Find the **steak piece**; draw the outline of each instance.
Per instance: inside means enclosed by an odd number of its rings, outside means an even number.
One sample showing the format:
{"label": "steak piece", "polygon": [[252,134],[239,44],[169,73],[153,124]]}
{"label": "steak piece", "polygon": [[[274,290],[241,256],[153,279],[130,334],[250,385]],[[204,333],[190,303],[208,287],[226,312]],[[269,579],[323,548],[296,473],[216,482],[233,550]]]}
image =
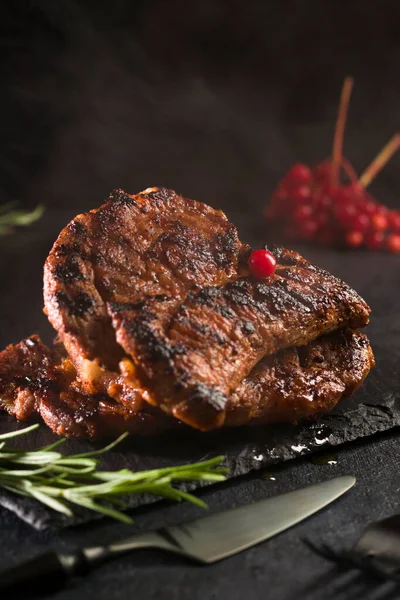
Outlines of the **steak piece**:
{"label": "steak piece", "polygon": [[[242,248],[235,228],[223,213],[204,204],[181,197],[173,191],[162,188],[150,188],[137,195],[129,195],[120,190],[113,192],[107,202],[97,209],[78,216],[61,232],[50,253],[44,268],[44,289],[45,311],[75,365],[84,390],[88,393],[106,392],[123,401],[124,394],[112,384],[124,353],[116,341],[109,314],[117,313],[122,320],[127,311],[130,320],[152,319],[152,326],[163,331],[172,314],[184,300],[190,290],[203,286],[222,285],[237,276],[238,259]],[[135,387],[136,383],[132,367],[124,379],[126,385]]]}
{"label": "steak piece", "polygon": [[[161,328],[156,314],[146,308],[131,311],[125,306],[122,312],[116,305],[110,304],[117,341],[134,360],[137,366],[136,375],[143,385],[145,398],[153,405],[160,406],[180,420],[203,431],[223,425],[229,396],[262,358],[288,347],[305,345],[319,336],[344,327],[353,329],[365,326],[369,320],[370,309],[361,297],[346,284],[324,270],[313,265],[297,253],[280,247],[268,247],[278,260],[275,274],[261,281],[248,275],[218,286],[207,286],[191,291],[165,326]],[[247,258],[243,255],[243,270]]]}
{"label": "steak piece", "polygon": [[[255,425],[282,422],[295,422],[307,418],[314,418],[331,410],[343,396],[350,394],[360,385],[374,364],[372,350],[365,335],[354,331],[344,330],[315,340],[302,349],[291,348],[265,358],[256,365],[249,377],[244,379],[228,400],[224,426]],[[75,371],[69,360],[64,358],[59,350],[51,351],[41,342],[38,336],[32,336],[14,346],[10,346],[0,353],[0,406],[21,421],[42,417],[45,422],[55,433],[69,437],[92,438],[117,435],[125,431],[138,435],[151,435],[179,426],[179,422],[145,403],[141,410],[132,411],[104,396],[88,396],[81,393],[75,379]]]}
{"label": "steak piece", "polygon": [[76,381],[76,373],[69,359],[62,356],[58,347],[54,352],[43,344],[36,334],[16,344],[8,346],[0,355],[0,408],[22,421],[42,419],[55,433],[68,437],[87,438],[96,438],[104,436],[116,436],[126,431],[139,435],[153,435],[173,426],[177,423],[158,409],[153,408],[142,400],[142,408],[129,409],[104,396],[89,396],[82,393]]}
{"label": "steak piece", "polygon": [[253,425],[294,422],[317,417],[332,410],[342,397],[350,395],[362,384],[375,362],[371,347],[366,334],[346,329],[317,339],[304,347],[286,349],[275,355],[266,357],[256,365],[249,376],[242,381],[230,397],[227,404],[225,426]]}
{"label": "steak piece", "polygon": [[117,190],[101,208],[75,218],[60,234],[45,264],[44,285],[45,308],[77,370],[82,389],[87,394],[106,394],[132,408],[128,388],[134,400],[138,396],[194,427],[205,430],[224,424],[228,397],[261,358],[287,347],[304,345],[321,335],[343,327],[358,328],[368,324],[369,307],[351,288],[328,273],[312,265],[298,254],[282,248],[272,247],[278,262],[276,274],[264,280],[257,280],[249,275],[247,266],[248,248],[240,243],[236,230],[223,213],[162,188],[150,188],[134,197]]}

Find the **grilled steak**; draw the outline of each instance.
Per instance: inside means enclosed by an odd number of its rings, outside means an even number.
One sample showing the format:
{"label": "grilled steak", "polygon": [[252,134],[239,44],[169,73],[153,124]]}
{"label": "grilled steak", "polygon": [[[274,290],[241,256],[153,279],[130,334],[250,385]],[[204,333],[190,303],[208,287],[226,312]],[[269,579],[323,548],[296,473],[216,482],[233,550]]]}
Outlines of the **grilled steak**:
{"label": "grilled steak", "polygon": [[177,423],[158,409],[154,409],[142,400],[142,408],[129,409],[104,396],[88,396],[81,392],[76,381],[76,373],[69,359],[61,355],[59,349],[52,351],[42,343],[36,334],[16,344],[8,346],[0,355],[0,408],[15,416],[19,420],[36,420],[41,417],[48,426],[59,435],[82,438],[95,438],[105,436],[114,436],[127,431],[139,435],[149,435],[159,433]]}
{"label": "grilled steak", "polygon": [[223,425],[229,396],[263,356],[270,355],[286,347],[305,345],[319,336],[343,327],[358,328],[368,324],[370,308],[353,289],[327,272],[311,264],[297,253],[278,247],[270,247],[277,260],[276,273],[262,281],[249,276],[241,277],[220,286],[204,286],[200,289],[191,291],[164,328],[160,328],[157,317],[148,309],[131,312],[125,308],[122,314],[114,305],[110,306],[118,342],[139,366],[136,375],[143,384],[145,398],[152,404],[161,406],[180,420],[203,431]]}
{"label": "grilled steak", "polygon": [[[126,312],[131,320],[139,321],[146,315],[152,317],[152,327],[163,331],[174,312],[185,299],[189,291],[198,287],[222,285],[237,276],[237,267],[241,247],[236,230],[223,213],[203,204],[182,197],[170,190],[162,188],[150,188],[135,196],[119,191],[113,192],[108,201],[98,209],[77,217],[62,231],[54,245],[46,262],[44,272],[44,288],[45,310],[78,371],[84,390],[89,393],[107,392],[120,400],[124,400],[124,394],[112,384],[124,352],[117,343],[109,314],[118,314],[122,320]],[[131,368],[125,380],[126,385],[136,387],[134,375]],[[136,341],[132,338],[130,346]]]}
{"label": "grilled steak", "polygon": [[[62,231],[46,262],[44,286],[46,311],[75,365],[83,390],[89,394],[105,393],[130,407],[129,387],[135,399],[138,395],[192,426],[204,430],[220,426],[224,423],[228,397],[263,357],[288,347],[304,345],[321,335],[343,327],[357,328],[368,324],[369,308],[351,288],[328,273],[312,265],[298,254],[281,248],[271,248],[278,260],[277,273],[263,281],[254,279],[246,271],[248,248],[240,243],[236,230],[221,212],[161,188],[150,188],[134,197],[118,191],[100,208],[75,219]],[[133,359],[131,363],[124,355],[123,350]]]}
{"label": "grilled steak", "polygon": [[[226,409],[225,426],[253,425],[280,422],[295,422],[302,419],[315,417],[331,410],[342,397],[351,393],[362,383],[374,363],[372,351],[365,335],[358,332],[344,330],[321,338],[300,349],[291,348],[282,351],[276,355],[264,358],[242,382],[229,398]],[[132,411],[104,396],[88,396],[80,392],[75,377],[75,372],[69,360],[57,351],[50,351],[37,336],[33,336],[14,346],[10,346],[0,354],[0,407],[22,420],[34,419],[41,416],[48,426],[60,436],[93,438],[110,435],[117,435],[125,431],[140,435],[155,434],[169,428],[179,426],[178,421],[167,416],[163,412],[144,403],[141,409]]]}
{"label": "grilled steak", "polygon": [[359,332],[346,329],[317,339],[304,347],[286,349],[275,355],[266,357],[256,365],[249,376],[242,381],[230,397],[227,404],[225,426],[254,425],[265,423],[278,423],[293,422],[316,417],[332,410],[342,397],[350,395],[360,386],[375,363],[371,347],[366,336]]}

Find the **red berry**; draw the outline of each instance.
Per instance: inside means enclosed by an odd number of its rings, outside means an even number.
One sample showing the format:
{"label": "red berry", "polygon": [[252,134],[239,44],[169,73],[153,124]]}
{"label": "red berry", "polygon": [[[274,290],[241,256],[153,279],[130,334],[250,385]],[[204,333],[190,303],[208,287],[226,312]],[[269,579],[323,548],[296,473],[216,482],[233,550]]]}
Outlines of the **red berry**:
{"label": "red berry", "polygon": [[357,215],[352,219],[351,223],[353,230],[362,232],[366,230],[369,226],[370,224],[370,220],[368,216],[362,213]]}
{"label": "red berry", "polygon": [[288,194],[288,192],[284,187],[280,186],[279,188],[274,191],[273,195],[273,199],[278,200],[284,200],[287,198]]}
{"label": "red berry", "polygon": [[310,168],[306,165],[301,163],[297,163],[289,171],[286,176],[287,181],[294,185],[308,184],[311,180],[311,172]]}
{"label": "red berry", "polygon": [[395,211],[391,211],[388,215],[388,222],[389,226],[394,232],[399,233],[400,233],[400,213],[399,213]]}
{"label": "red berry", "polygon": [[271,275],[275,272],[276,268],[276,260],[274,256],[269,251],[262,249],[251,252],[248,263],[251,271],[253,275],[257,278],[265,278]]}
{"label": "red berry", "polygon": [[309,239],[315,238],[314,237],[318,230],[318,225],[316,221],[314,220],[307,220],[305,221],[300,223],[299,226],[299,232],[300,236],[304,239],[311,240]]}
{"label": "red berry", "polygon": [[312,202],[318,211],[320,210],[325,211],[331,207],[332,203],[332,199],[328,194],[323,191],[318,191],[320,192],[315,192],[315,193],[312,198]]}
{"label": "red berry", "polygon": [[363,198],[365,197],[365,191],[362,185],[357,181],[352,182],[346,186],[346,188],[349,194],[350,194],[354,197]]}
{"label": "red berry", "polygon": [[332,191],[332,197],[336,205],[349,205],[347,204],[355,205],[355,200],[354,195],[351,190],[349,190],[347,186],[343,186]]}
{"label": "red berry", "polygon": [[392,234],[388,236],[386,241],[388,250],[391,252],[396,253],[400,252],[400,235],[398,234]]}
{"label": "red berry", "polygon": [[382,215],[387,216],[389,210],[386,206],[379,204],[377,204],[376,207],[376,213]]}
{"label": "red berry", "polygon": [[347,226],[352,223],[355,218],[359,215],[358,209],[354,203],[348,203],[337,207],[336,212],[337,219],[342,226]]}
{"label": "red berry", "polygon": [[382,247],[384,243],[385,239],[385,237],[382,231],[376,231],[368,234],[365,239],[365,242],[368,248],[372,250],[376,250]]}
{"label": "red berry", "polygon": [[311,196],[311,191],[309,187],[309,186],[302,185],[302,186],[294,188],[291,193],[291,198],[297,202],[300,203],[309,200]]}
{"label": "red berry", "polygon": [[350,231],[346,233],[345,240],[347,245],[351,247],[356,248],[360,246],[363,242],[363,234],[359,231]]}
{"label": "red berry", "polygon": [[309,205],[304,204],[306,205],[301,205],[297,207],[294,213],[294,219],[299,222],[301,222],[307,220],[312,215],[313,211],[312,207]]}
{"label": "red berry", "polygon": [[319,211],[314,215],[314,219],[317,223],[319,227],[324,227],[329,225],[331,221],[332,217],[330,212],[325,210],[323,211]]}
{"label": "red berry", "polygon": [[379,214],[374,214],[371,218],[371,224],[373,228],[374,229],[378,231],[382,231],[386,229],[388,224],[388,220],[386,216],[383,214],[381,214],[377,213]]}
{"label": "red berry", "polygon": [[370,216],[375,214],[376,212],[377,205],[371,200],[367,200],[362,206],[362,211],[366,214]]}
{"label": "red berry", "polygon": [[324,162],[326,163],[321,163],[315,167],[313,171],[313,175],[315,179],[318,183],[323,183],[330,182],[332,173],[332,168],[330,163]]}

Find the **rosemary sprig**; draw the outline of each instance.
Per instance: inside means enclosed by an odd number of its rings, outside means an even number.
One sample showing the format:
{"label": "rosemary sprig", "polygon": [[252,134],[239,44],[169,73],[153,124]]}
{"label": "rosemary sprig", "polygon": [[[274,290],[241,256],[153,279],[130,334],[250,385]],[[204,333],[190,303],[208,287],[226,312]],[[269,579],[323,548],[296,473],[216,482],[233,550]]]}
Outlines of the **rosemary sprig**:
{"label": "rosemary sprig", "polygon": [[73,517],[73,505],[78,505],[127,523],[133,523],[131,517],[117,509],[125,506],[121,499],[131,494],[147,493],[174,501],[187,500],[205,509],[206,504],[198,498],[173,486],[173,482],[186,481],[224,481],[227,470],[219,466],[224,457],[219,456],[209,460],[192,464],[138,472],[127,469],[116,471],[102,471],[98,469],[100,462],[97,457],[110,450],[128,436],[127,432],[103,449],[87,453],[64,456],[55,449],[66,440],[60,440],[50,445],[31,451],[27,451],[7,445],[8,440],[35,430],[39,425],[33,425],[24,429],[0,435],[0,488],[24,496],[34,498],[52,509],[69,517]]}
{"label": "rosemary sprig", "polygon": [[38,220],[42,215],[44,211],[44,207],[42,205],[38,205],[33,211],[27,211],[16,209],[16,202],[11,202],[0,206],[0,235],[8,233],[12,231],[14,227],[27,226]]}

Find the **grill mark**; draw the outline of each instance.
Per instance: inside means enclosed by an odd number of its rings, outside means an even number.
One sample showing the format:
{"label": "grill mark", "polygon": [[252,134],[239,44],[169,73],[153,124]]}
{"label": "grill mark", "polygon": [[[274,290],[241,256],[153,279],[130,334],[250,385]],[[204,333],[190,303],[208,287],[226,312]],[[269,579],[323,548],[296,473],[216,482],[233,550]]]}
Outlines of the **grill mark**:
{"label": "grill mark", "polygon": [[83,292],[79,292],[74,299],[70,299],[66,293],[62,292],[56,292],[55,294],[56,300],[58,304],[66,309],[71,316],[79,317],[83,317],[87,313],[91,311],[96,305],[95,301],[87,294]]}
{"label": "grill mark", "polygon": [[74,256],[70,256],[66,261],[55,266],[53,273],[55,278],[65,283],[68,283],[72,281],[80,281],[85,280],[85,277],[81,271],[79,265]]}
{"label": "grill mark", "polygon": [[145,195],[153,200],[158,202],[162,202],[169,201],[175,198],[175,193],[172,189],[162,188],[157,188],[157,190],[146,193]]}
{"label": "grill mark", "polygon": [[80,222],[76,220],[72,220],[68,226],[71,232],[73,232],[78,238],[83,236],[86,232],[85,228]]}
{"label": "grill mark", "polygon": [[182,327],[186,328],[189,330],[193,330],[207,337],[207,342],[213,342],[219,345],[225,345],[228,341],[227,336],[217,331],[211,326],[204,324],[198,322],[185,316],[184,314],[179,314],[176,319]]}
{"label": "grill mark", "polygon": [[120,189],[115,189],[109,194],[108,201],[112,202],[116,205],[124,206],[134,206],[138,204],[134,197],[131,196],[122,190]]}
{"label": "grill mark", "polygon": [[228,400],[227,396],[220,391],[214,387],[209,386],[205,384],[196,384],[192,389],[189,397],[189,401],[195,403],[205,403],[210,406],[217,411],[222,411],[224,410]]}
{"label": "grill mark", "polygon": [[77,256],[86,261],[89,257],[89,253],[78,243],[76,242],[71,244],[59,244],[57,248],[54,251],[55,255],[59,258],[67,257],[72,256]]}
{"label": "grill mark", "polygon": [[170,343],[167,339],[159,334],[154,328],[151,321],[156,319],[156,315],[148,312],[147,316],[143,316],[145,311],[142,311],[139,317],[133,320],[125,319],[123,322],[123,326],[129,333],[133,334],[138,341],[143,345],[150,360],[159,361],[166,361],[168,366],[168,370],[173,370],[173,358],[187,353],[187,349],[184,344],[179,342],[174,344]]}

